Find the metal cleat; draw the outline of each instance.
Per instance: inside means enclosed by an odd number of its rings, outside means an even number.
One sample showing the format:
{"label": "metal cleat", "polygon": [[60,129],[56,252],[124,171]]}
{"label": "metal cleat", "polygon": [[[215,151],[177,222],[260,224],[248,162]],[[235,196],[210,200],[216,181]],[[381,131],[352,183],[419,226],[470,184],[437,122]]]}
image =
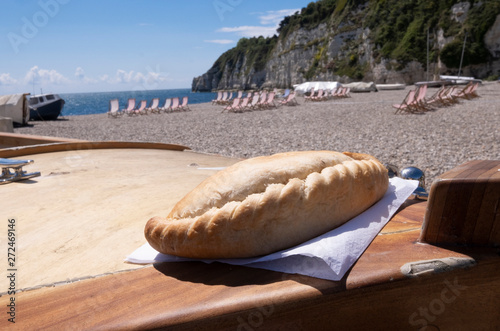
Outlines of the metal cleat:
{"label": "metal cleat", "polygon": [[23,166],[28,165],[34,162],[33,160],[14,160],[10,159],[0,158],[0,166],[2,170],[0,177],[0,184],[3,184],[16,181],[24,180],[40,176],[40,172],[36,172],[28,173],[22,169]]}
{"label": "metal cleat", "polygon": [[425,188],[425,177],[424,173],[421,169],[414,167],[408,167],[400,170],[400,177],[404,179],[417,180],[419,183],[418,187],[415,190],[412,195],[415,199],[427,200],[429,195]]}

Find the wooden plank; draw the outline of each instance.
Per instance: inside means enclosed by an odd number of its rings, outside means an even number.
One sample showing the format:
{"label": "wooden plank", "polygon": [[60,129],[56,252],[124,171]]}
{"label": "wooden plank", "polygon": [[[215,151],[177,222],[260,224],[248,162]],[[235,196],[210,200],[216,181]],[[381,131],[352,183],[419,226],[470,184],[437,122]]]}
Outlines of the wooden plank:
{"label": "wooden plank", "polygon": [[66,138],[61,138],[44,136],[32,135],[18,134],[14,133],[0,132],[0,148],[16,147],[30,145],[45,144],[59,142],[81,142],[85,140]]}
{"label": "wooden plank", "polygon": [[80,141],[76,142],[65,142],[51,143],[40,145],[24,146],[12,148],[0,149],[0,157],[6,158],[13,157],[22,157],[28,155],[66,151],[76,151],[104,149],[118,149],[122,148],[135,149],[147,149],[170,150],[182,151],[185,150],[190,150],[190,148],[186,146],[174,144],[139,142],[129,142],[111,141],[97,142]]}
{"label": "wooden plank", "polygon": [[489,160],[472,161],[458,167],[440,176],[438,180],[432,185],[429,200],[429,205],[426,215],[420,240],[426,242],[437,244],[456,244],[489,245],[494,246],[500,244],[500,237],[497,230],[498,225],[496,220],[500,201],[500,161]]}
{"label": "wooden plank", "polygon": [[[151,267],[81,281],[53,288],[44,288],[15,294],[19,315],[15,325],[23,329],[93,329],[112,330],[168,328],[173,330],[192,329],[220,330],[231,329],[329,329],[335,326],[341,329],[357,328],[380,329],[410,329],[432,324],[444,329],[463,327],[485,328],[500,322],[497,309],[500,304],[500,279],[496,276],[500,268],[500,258],[493,249],[479,248],[466,255],[460,252],[417,242],[426,203],[409,204],[399,211],[377,237],[347,275],[339,283],[297,275],[292,275],[216,263],[210,264],[191,262],[161,264]],[[479,263],[474,267],[435,274],[431,273],[409,279],[400,272],[403,263],[453,256],[466,258],[472,254]],[[0,305],[5,305],[10,298],[4,295],[0,300]],[[483,304],[477,305],[478,297]]]}
{"label": "wooden plank", "polygon": [[[80,145],[76,150],[74,144],[50,145],[62,151],[24,155],[21,158],[33,159],[35,163],[26,167],[27,171],[40,171],[42,175],[31,180],[3,185],[0,191],[0,201],[3,201],[0,216],[1,220],[15,219],[17,239],[17,266],[21,271],[17,278],[17,289],[49,285],[142,266],[123,263],[125,257],[145,243],[144,226],[149,218],[168,214],[175,203],[207,177],[217,172],[219,168],[237,163],[237,159],[184,151],[149,148],[124,148],[137,146],[148,147],[156,144],[118,144],[121,148],[86,148],[96,146],[103,147],[116,146],[115,143]],[[6,292],[8,279],[3,276],[0,280],[0,293]],[[7,266],[7,253],[0,257],[0,265]],[[7,231],[1,231],[0,242],[7,242]],[[46,146],[39,146],[34,149],[40,153],[40,148],[44,151]]]}

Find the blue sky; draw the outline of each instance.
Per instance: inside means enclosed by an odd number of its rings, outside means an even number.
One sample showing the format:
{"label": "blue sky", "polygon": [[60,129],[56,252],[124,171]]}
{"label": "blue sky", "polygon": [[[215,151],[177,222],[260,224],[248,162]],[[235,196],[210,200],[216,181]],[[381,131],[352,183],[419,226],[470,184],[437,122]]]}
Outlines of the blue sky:
{"label": "blue sky", "polygon": [[269,36],[275,33],[277,25],[283,18],[306,6],[311,0],[102,0],[1,0],[0,25],[0,95],[25,92],[30,93],[48,92],[59,93],[113,91],[148,89],[190,88],[193,77],[204,74],[222,53],[235,46],[240,37]]}

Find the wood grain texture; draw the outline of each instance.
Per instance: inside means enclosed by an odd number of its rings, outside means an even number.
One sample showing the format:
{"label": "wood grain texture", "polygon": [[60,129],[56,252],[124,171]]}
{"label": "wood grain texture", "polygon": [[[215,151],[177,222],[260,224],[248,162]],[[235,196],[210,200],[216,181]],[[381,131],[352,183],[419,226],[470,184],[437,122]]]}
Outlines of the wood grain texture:
{"label": "wood grain texture", "polygon": [[[500,305],[500,257],[493,248],[476,248],[461,252],[416,242],[426,206],[425,202],[410,202],[399,211],[375,239],[344,279],[337,282],[216,263],[208,264],[194,262],[167,263],[132,271],[118,273],[61,286],[18,293],[16,297],[19,312],[16,326],[24,330],[84,329],[105,330],[148,329],[253,330],[260,329],[283,330],[367,329],[416,329],[432,324],[443,330],[450,330],[457,327],[487,329],[500,325],[498,309]],[[413,261],[436,259],[450,256],[475,258],[477,263],[474,267],[410,278],[403,277],[399,269],[402,264]],[[10,298],[3,296],[0,300],[0,305],[5,305]],[[0,327],[5,325],[5,319],[0,321]]]}
{"label": "wood grain texture", "polygon": [[429,198],[429,207],[425,216],[424,227],[420,239],[420,241],[437,244],[451,244],[496,246],[500,245],[500,161],[487,160],[485,161],[472,161],[458,167],[440,176],[438,180],[432,185]]}
{"label": "wood grain texture", "polygon": [[[28,171],[40,171],[42,175],[31,180],[3,185],[0,190],[0,219],[7,224],[7,220],[12,218],[16,220],[18,260],[16,264],[20,271],[17,278],[17,289],[23,289],[84,278],[142,266],[123,263],[125,257],[145,243],[144,226],[151,217],[168,214],[175,203],[207,177],[217,172],[217,168],[234,164],[237,159],[197,153],[154,148],[148,144],[140,144],[143,148],[133,148],[134,144],[119,144],[121,148],[112,148],[114,143],[92,144],[107,148],[74,148],[81,145],[50,145],[63,150],[40,153],[40,147],[43,151],[47,146],[35,147],[35,154],[23,154],[22,158],[33,159],[34,163],[24,168]],[[0,281],[0,293],[7,291],[8,278],[2,277]],[[0,242],[7,242],[7,231],[0,231]],[[0,265],[7,266],[7,254],[1,254]]]}
{"label": "wood grain texture", "polygon": [[99,142],[79,141],[75,140],[71,141],[63,140],[59,141],[55,140],[39,145],[33,145],[10,148],[0,149],[0,157],[4,158],[17,157],[23,157],[27,155],[31,155],[64,151],[78,151],[104,149],[147,149],[170,150],[182,151],[185,150],[190,150],[190,148],[186,146],[174,144],[155,143],[137,142],[129,142],[109,141]]}
{"label": "wood grain texture", "polygon": [[60,142],[83,142],[84,140],[75,139],[67,138],[61,138],[42,136],[32,135],[18,134],[14,133],[0,132],[0,148],[6,148],[24,146],[28,145],[45,144]]}

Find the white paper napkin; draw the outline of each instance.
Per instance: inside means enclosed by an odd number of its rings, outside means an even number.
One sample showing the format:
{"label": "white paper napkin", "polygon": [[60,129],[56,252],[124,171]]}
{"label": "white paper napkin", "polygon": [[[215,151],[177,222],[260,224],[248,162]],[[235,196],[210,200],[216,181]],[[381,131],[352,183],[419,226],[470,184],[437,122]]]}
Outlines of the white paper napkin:
{"label": "white paper napkin", "polygon": [[210,260],[198,260],[178,257],[159,253],[148,244],[143,245],[126,258],[126,262],[141,264],[164,262],[195,261],[201,261],[208,263],[216,261],[236,265],[244,265],[250,267],[259,268],[294,274],[299,274],[336,281],[340,280],[361,255],[397,210],[418,186],[418,181],[404,180],[398,177],[390,178],[388,190],[382,199],[366,211],[339,227],[331,231],[295,247],[257,258]]}

